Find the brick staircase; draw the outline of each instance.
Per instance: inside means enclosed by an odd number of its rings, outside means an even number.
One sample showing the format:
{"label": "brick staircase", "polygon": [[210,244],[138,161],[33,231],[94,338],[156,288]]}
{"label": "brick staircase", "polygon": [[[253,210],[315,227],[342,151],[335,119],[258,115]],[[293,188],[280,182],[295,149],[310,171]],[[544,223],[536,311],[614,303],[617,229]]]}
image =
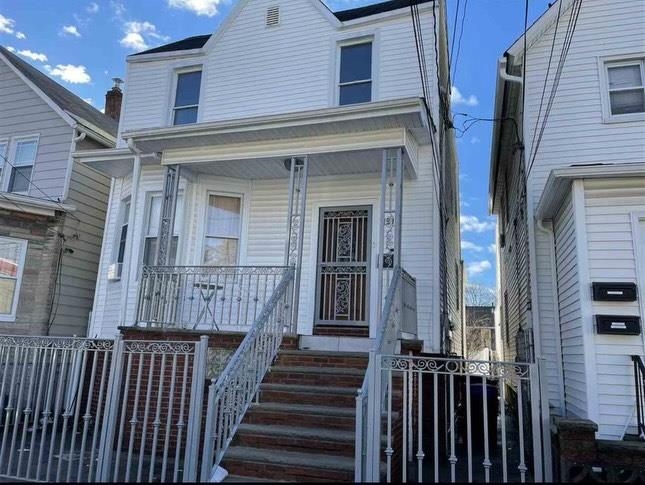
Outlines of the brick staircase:
{"label": "brick staircase", "polygon": [[354,481],[355,398],[357,390],[362,384],[368,360],[367,354],[357,353],[286,349],[281,352],[261,386],[259,403],[252,405],[248,412],[224,458],[222,465],[229,473],[230,482],[261,479],[273,481]]}

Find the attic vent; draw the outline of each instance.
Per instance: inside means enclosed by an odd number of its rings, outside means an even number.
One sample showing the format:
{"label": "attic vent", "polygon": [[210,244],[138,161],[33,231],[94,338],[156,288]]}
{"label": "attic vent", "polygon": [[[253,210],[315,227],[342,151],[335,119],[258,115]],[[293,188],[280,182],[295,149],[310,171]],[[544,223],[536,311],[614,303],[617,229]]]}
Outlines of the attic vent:
{"label": "attic vent", "polygon": [[278,25],[280,21],[280,11],[279,6],[272,6],[267,9],[266,22],[266,27],[270,27]]}

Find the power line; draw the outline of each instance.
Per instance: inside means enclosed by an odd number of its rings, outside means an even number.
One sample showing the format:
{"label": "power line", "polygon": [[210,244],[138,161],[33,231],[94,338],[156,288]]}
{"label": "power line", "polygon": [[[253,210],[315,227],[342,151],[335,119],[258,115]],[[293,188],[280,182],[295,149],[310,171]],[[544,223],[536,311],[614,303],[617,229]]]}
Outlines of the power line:
{"label": "power line", "polygon": [[454,19],[452,33],[452,38],[450,50],[449,55],[449,73],[452,72],[452,65],[454,50],[455,43],[457,30],[457,24],[460,7],[460,0],[457,0],[457,4]]}
{"label": "power line", "polygon": [[454,71],[452,75],[452,84],[455,85],[456,76],[457,74],[458,64],[459,54],[460,56],[461,43],[464,30],[464,25],[466,16],[466,12],[468,4],[468,0],[465,0],[462,15],[461,23],[460,28],[460,32],[457,44],[457,51],[455,59],[454,67]]}

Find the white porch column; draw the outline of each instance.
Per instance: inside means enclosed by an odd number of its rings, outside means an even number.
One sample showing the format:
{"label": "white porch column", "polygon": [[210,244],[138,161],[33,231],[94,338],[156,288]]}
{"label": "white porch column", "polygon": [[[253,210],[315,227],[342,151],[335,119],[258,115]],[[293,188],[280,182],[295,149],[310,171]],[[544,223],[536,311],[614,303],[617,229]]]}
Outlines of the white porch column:
{"label": "white porch column", "polygon": [[401,240],[402,218],[403,168],[403,148],[384,149],[382,161],[380,207],[380,228],[379,247],[377,260],[378,276],[378,316],[380,320],[383,302],[394,268],[401,265]]}
{"label": "white porch column", "polygon": [[180,169],[179,165],[171,165],[166,167],[162,199],[162,206],[160,216],[157,252],[155,259],[155,265],[160,266],[164,266],[168,265],[171,248],[173,231],[175,219],[180,173]]}
{"label": "white porch column", "polygon": [[308,169],[308,156],[302,158],[293,157],[284,163],[289,163],[290,171],[288,205],[287,236],[285,248],[285,265],[295,267],[295,272],[292,308],[291,331],[295,333],[297,329],[302,261],[304,229],[305,221],[307,187]]}

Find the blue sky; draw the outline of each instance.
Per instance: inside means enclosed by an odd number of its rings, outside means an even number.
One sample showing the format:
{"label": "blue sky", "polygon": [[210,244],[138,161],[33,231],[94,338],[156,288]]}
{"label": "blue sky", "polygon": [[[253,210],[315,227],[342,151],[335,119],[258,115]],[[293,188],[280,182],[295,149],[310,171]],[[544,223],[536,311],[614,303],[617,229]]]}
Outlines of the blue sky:
{"label": "blue sky", "polygon": [[[54,1],[32,0],[0,0],[0,44],[13,49],[36,66],[97,107],[103,107],[105,91],[112,85],[111,78],[124,76],[125,56],[139,50],[189,36],[213,32],[237,0],[60,0]],[[496,60],[522,32],[524,23],[524,0],[459,0],[460,12],[467,6],[457,70],[454,76],[453,112],[491,119],[493,112]],[[491,123],[479,122],[457,140],[461,165],[462,247],[470,283],[495,287],[494,219],[488,216],[488,175]],[[378,2],[374,0],[326,0],[327,5],[334,11]],[[547,9],[547,0],[529,0],[529,22],[533,21]],[[449,12],[449,27],[451,31],[458,0],[447,0]],[[457,115],[455,124],[461,129],[464,118]],[[461,12],[456,26],[458,32],[461,22]],[[433,27],[426,24],[425,28],[429,33]]]}

